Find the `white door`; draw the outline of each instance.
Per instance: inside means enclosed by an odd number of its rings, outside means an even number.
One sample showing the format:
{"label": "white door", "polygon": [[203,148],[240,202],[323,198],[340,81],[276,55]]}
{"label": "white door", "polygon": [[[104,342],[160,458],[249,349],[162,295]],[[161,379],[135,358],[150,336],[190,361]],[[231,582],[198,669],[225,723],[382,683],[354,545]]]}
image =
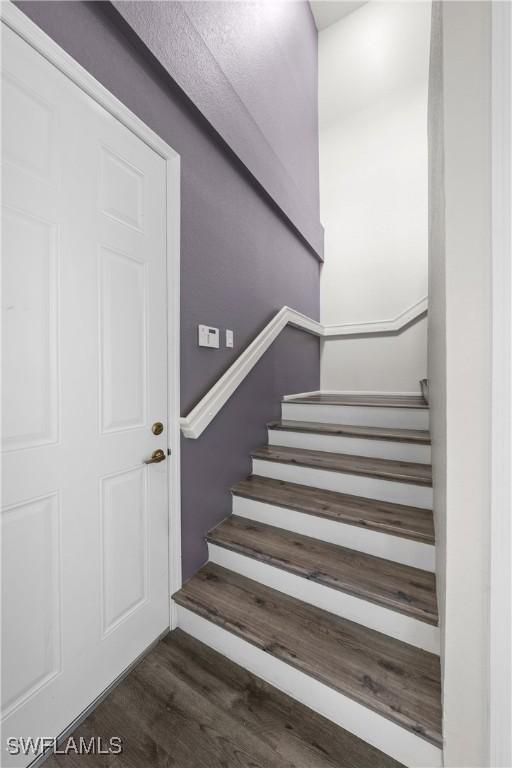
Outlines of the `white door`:
{"label": "white door", "polygon": [[[167,451],[166,161],[2,23],[3,315],[2,692],[2,765],[28,765],[35,755],[11,757],[4,752],[8,737],[54,737],[85,709],[169,624],[167,462],[144,464],[156,449]],[[156,436],[151,428],[158,421],[166,428]]]}

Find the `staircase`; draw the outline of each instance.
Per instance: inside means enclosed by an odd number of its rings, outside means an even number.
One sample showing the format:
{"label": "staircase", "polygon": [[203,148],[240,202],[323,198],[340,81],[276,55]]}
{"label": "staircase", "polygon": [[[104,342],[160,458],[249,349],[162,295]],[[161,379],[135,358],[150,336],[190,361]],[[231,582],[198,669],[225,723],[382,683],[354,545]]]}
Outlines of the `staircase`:
{"label": "staircase", "polygon": [[371,397],[312,395],[287,398],[282,404],[282,420],[268,424],[268,445],[252,452],[253,474],[232,488],[234,513],[208,534],[209,562],[173,596],[179,611],[179,627],[406,766],[442,766],[441,701],[438,618],[434,569],[434,540],[428,406],[421,397]]}

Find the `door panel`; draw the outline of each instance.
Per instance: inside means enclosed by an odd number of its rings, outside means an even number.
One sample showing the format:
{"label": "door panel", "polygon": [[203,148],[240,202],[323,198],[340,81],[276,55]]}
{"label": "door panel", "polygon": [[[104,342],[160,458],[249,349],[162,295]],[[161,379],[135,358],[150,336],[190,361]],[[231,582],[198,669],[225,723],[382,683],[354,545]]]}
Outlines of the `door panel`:
{"label": "door panel", "polygon": [[[157,447],[167,451],[166,431],[158,437],[150,432],[153,421],[167,422],[166,161],[102,108],[12,31],[2,24],[3,134],[2,159],[3,205],[3,354],[2,665],[2,736],[55,736],[86,708],[169,624],[168,563],[167,461],[153,465],[143,463]],[[26,766],[34,756],[7,758],[6,765]]]}
{"label": "door panel", "polygon": [[100,304],[101,398],[102,432],[109,432],[144,426],[147,420],[147,300],[146,263],[137,259],[101,246],[100,251]]}
{"label": "door panel", "polygon": [[103,636],[117,627],[122,620],[135,611],[148,599],[148,554],[147,550],[148,538],[147,521],[148,517],[147,474],[143,467],[139,466],[102,479],[102,496],[101,507],[102,529],[102,596]]}
{"label": "door panel", "polygon": [[[5,587],[2,619],[9,628],[3,652],[12,662],[4,667],[2,683],[5,714],[11,712],[32,696],[61,671],[61,657],[60,638],[61,630],[59,497],[57,493],[43,498],[28,500],[4,510],[3,540],[2,582]],[[29,643],[30,653],[20,653],[19,642],[25,638],[27,616],[31,616],[32,630]]]}
{"label": "door panel", "polygon": [[2,79],[2,105],[6,115],[3,125],[3,157],[21,169],[33,174],[46,182],[55,182],[55,110],[51,103],[46,102],[41,96],[26,83],[19,79],[10,71],[4,71]]}
{"label": "door panel", "polygon": [[[19,450],[56,442],[58,438],[58,407],[57,268],[56,231],[54,224],[36,217],[28,212],[4,206],[2,219],[3,237],[2,246],[6,253],[17,253],[17,259],[5,259],[2,272],[4,313],[4,339],[2,361],[4,371],[3,382],[3,450]],[[32,384],[38,381],[37,390]]]}
{"label": "door panel", "polygon": [[143,227],[143,186],[144,174],[137,168],[131,165],[112,150],[103,146],[101,156],[101,183],[100,187],[101,211],[113,219],[142,231]]}

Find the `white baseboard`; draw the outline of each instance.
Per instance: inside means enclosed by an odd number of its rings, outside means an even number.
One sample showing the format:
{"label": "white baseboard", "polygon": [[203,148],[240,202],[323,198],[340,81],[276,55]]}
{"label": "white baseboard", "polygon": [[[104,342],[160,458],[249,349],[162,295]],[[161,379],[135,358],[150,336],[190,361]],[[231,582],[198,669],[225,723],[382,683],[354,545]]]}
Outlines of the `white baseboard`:
{"label": "white baseboard", "polygon": [[431,448],[429,444],[414,443],[397,440],[383,440],[347,435],[335,435],[306,431],[299,431],[274,428],[268,428],[268,443],[273,445],[361,456],[427,464],[431,464]]}
{"label": "white baseboard", "polygon": [[298,393],[290,394],[283,396],[282,400],[285,401],[293,400],[295,398],[308,397],[310,396],[323,394],[323,390],[317,390],[315,391],[304,392]]}
{"label": "white baseboard", "polygon": [[209,561],[223,567],[316,607],[432,653],[439,655],[440,651],[439,628],[386,607],[318,583],[242,554],[214,544],[208,543]]}
{"label": "white baseboard", "polygon": [[399,563],[431,572],[435,572],[435,548],[433,544],[428,544],[370,529],[312,515],[295,510],[269,504],[233,494],[233,514],[245,518],[300,534]]}
{"label": "white baseboard", "polygon": [[295,465],[255,458],[252,462],[253,474],[260,476],[358,496],[427,509],[432,509],[433,501],[432,487],[376,478]]}
{"label": "white baseboard", "polygon": [[179,627],[184,631],[311,709],[362,739],[410,768],[442,768],[442,750],[411,732],[286,663],[187,609],[178,606]]}

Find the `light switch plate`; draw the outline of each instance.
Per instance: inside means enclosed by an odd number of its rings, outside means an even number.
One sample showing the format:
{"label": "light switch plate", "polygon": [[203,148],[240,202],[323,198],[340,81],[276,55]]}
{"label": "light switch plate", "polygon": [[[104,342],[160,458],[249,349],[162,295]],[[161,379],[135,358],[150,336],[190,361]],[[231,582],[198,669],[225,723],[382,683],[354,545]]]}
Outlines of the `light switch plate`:
{"label": "light switch plate", "polygon": [[204,325],[198,325],[198,342],[199,346],[204,347],[215,348],[219,349],[219,329],[217,328]]}
{"label": "light switch plate", "polygon": [[234,334],[232,330],[226,329],[226,347],[229,348],[233,348],[234,346]]}

